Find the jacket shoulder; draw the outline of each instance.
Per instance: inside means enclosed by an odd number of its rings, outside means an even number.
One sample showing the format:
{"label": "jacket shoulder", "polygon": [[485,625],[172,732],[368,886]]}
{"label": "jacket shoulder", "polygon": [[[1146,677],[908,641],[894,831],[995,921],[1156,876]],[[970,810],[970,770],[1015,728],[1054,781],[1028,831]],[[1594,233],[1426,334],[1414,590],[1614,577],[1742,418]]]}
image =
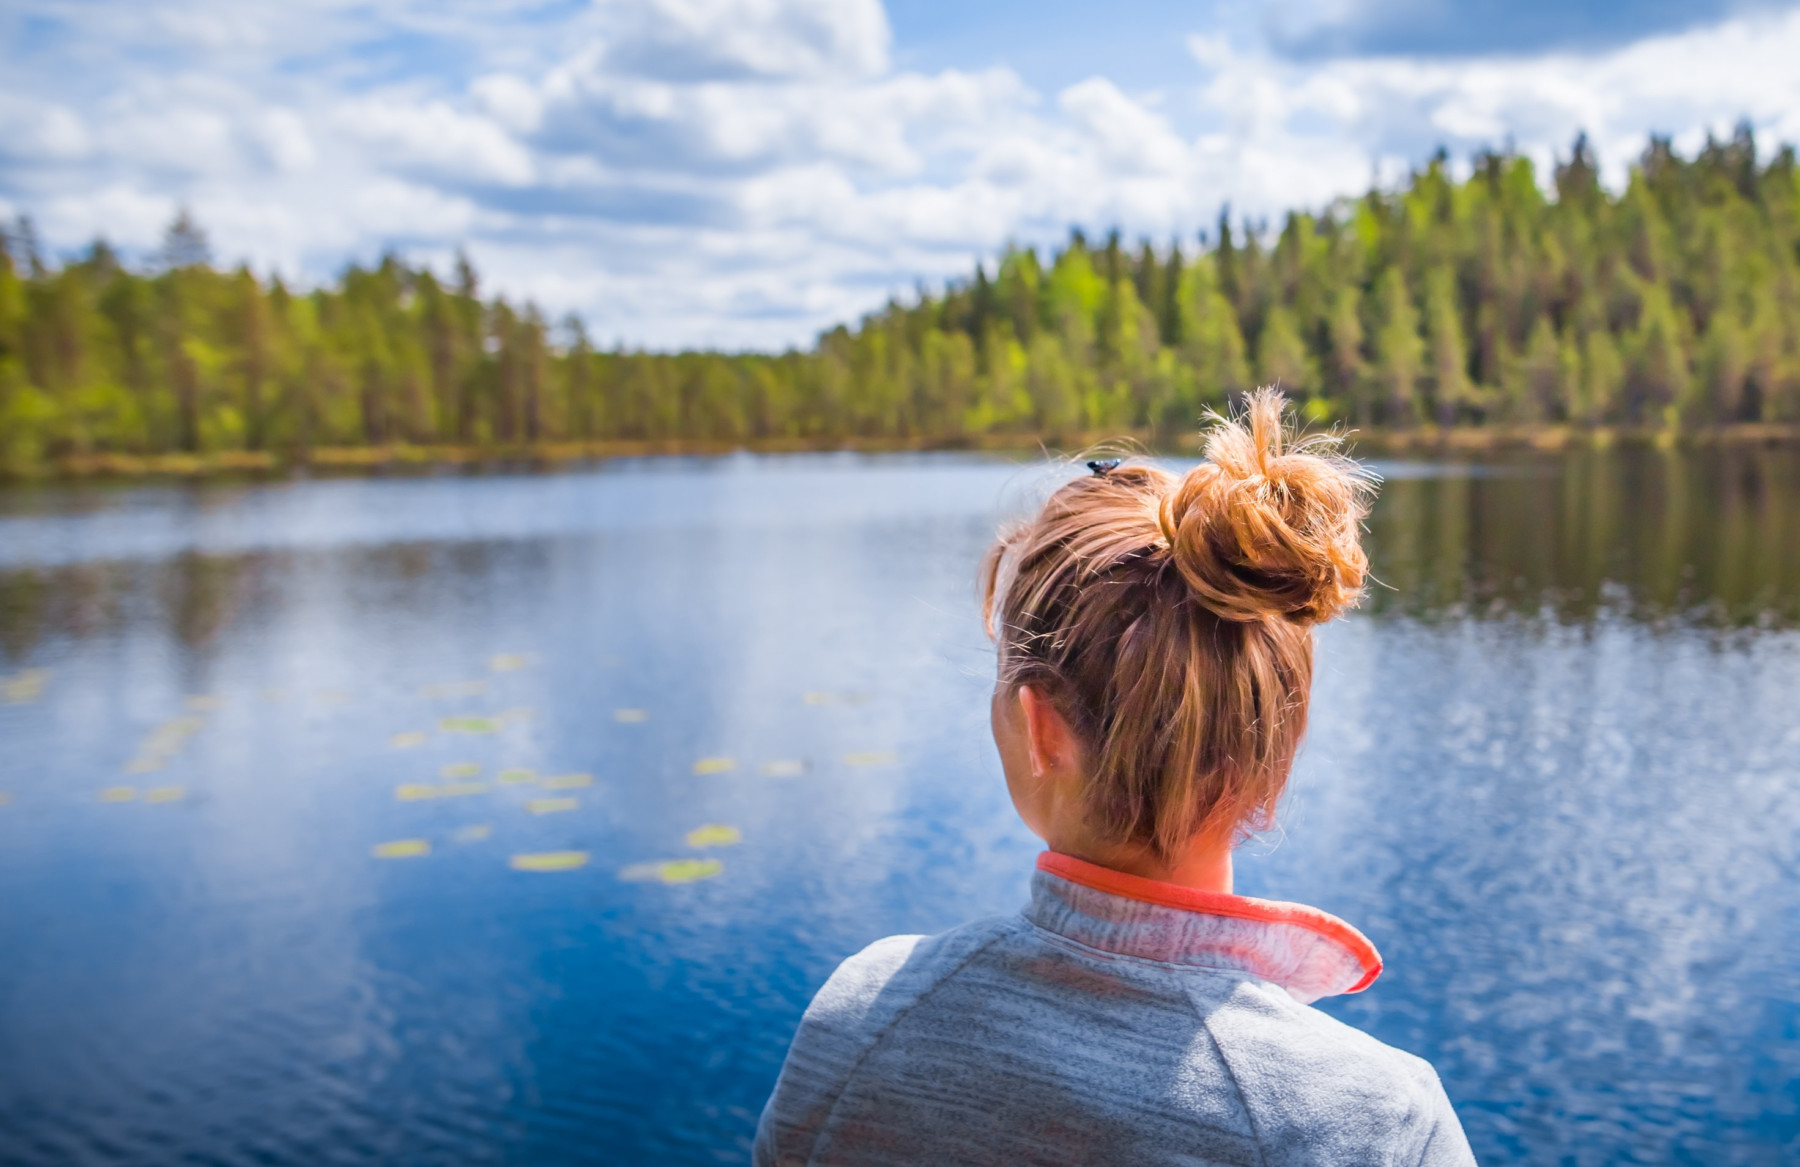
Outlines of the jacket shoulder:
{"label": "jacket shoulder", "polygon": [[1204,1022],[1243,1099],[1266,1164],[1328,1164],[1461,1165],[1475,1162],[1435,1070],[1424,1060],[1393,1047],[1310,1006],[1301,1004],[1273,985],[1245,981],[1221,1001],[1199,1002]]}
{"label": "jacket shoulder", "polygon": [[774,1090],[760,1118],[753,1159],[758,1164],[806,1160],[811,1141],[825,1125],[832,1108],[869,1049],[933,989],[996,940],[1026,926],[1018,919],[995,918],[975,921],[935,936],[901,935],[880,939],[843,961],[817,993],[800,1022]]}

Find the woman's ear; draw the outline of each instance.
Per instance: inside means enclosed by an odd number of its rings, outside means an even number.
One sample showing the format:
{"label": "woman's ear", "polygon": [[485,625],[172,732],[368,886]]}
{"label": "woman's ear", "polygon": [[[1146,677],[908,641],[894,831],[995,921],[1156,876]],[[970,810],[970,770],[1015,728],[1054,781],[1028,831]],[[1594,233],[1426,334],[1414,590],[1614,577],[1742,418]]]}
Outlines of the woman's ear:
{"label": "woman's ear", "polygon": [[1028,751],[1033,776],[1040,778],[1052,773],[1065,773],[1078,768],[1074,736],[1067,722],[1050,701],[1031,685],[1018,687],[1017,695],[1026,723]]}

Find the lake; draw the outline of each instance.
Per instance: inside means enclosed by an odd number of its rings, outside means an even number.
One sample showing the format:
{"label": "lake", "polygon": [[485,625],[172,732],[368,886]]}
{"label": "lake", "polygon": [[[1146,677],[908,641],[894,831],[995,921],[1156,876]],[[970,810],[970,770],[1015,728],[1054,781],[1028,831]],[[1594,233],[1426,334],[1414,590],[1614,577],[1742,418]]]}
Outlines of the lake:
{"label": "lake", "polygon": [[[647,459],[566,471],[246,484],[18,487],[0,491],[0,1153],[6,1164],[741,1163],[800,1010],[838,961],[874,939],[1018,910],[1038,846],[1011,814],[985,724],[994,657],[976,618],[975,566],[996,524],[1056,480],[1042,465],[947,454]],[[1321,631],[1312,725],[1278,832],[1240,850],[1239,891],[1317,904],[1362,928],[1388,967],[1373,989],[1324,1008],[1436,1064],[1482,1162],[1792,1163],[1800,1149],[1800,451],[1740,449],[1590,451],[1459,463],[1389,462],[1368,540],[1378,583],[1361,613]]]}

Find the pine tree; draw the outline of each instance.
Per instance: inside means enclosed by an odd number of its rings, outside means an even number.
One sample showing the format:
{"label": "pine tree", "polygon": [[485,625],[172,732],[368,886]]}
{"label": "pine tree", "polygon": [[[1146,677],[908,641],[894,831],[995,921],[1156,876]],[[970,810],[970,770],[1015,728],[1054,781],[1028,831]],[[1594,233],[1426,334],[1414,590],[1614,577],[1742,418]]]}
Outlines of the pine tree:
{"label": "pine tree", "polygon": [[1373,328],[1374,361],[1370,376],[1377,389],[1380,420],[1390,425],[1407,426],[1420,420],[1418,382],[1424,371],[1425,345],[1419,333],[1418,316],[1402,273],[1398,267],[1390,267],[1382,275],[1375,289],[1375,324]]}

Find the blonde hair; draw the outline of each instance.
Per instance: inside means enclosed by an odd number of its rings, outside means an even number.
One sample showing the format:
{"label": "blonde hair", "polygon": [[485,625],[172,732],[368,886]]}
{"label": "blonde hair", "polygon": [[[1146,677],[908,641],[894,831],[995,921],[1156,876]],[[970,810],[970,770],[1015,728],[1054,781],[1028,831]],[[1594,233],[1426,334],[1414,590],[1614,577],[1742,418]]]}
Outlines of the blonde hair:
{"label": "blonde hair", "polygon": [[1262,388],[1232,418],[1210,415],[1203,462],[1181,477],[1152,465],[1129,462],[1070,482],[1054,492],[1034,517],[1004,532],[985,557],[981,572],[984,621],[998,644],[1000,684],[1037,688],[1069,722],[1083,748],[1090,773],[1088,824],[1106,841],[1142,843],[1166,859],[1198,835],[1247,833],[1270,825],[1305,727],[1312,670],[1312,626],[1332,618],[1358,600],[1367,567],[1359,536],[1373,484],[1355,463],[1335,452],[1338,439],[1329,435],[1296,436],[1284,425],[1282,395]]}

